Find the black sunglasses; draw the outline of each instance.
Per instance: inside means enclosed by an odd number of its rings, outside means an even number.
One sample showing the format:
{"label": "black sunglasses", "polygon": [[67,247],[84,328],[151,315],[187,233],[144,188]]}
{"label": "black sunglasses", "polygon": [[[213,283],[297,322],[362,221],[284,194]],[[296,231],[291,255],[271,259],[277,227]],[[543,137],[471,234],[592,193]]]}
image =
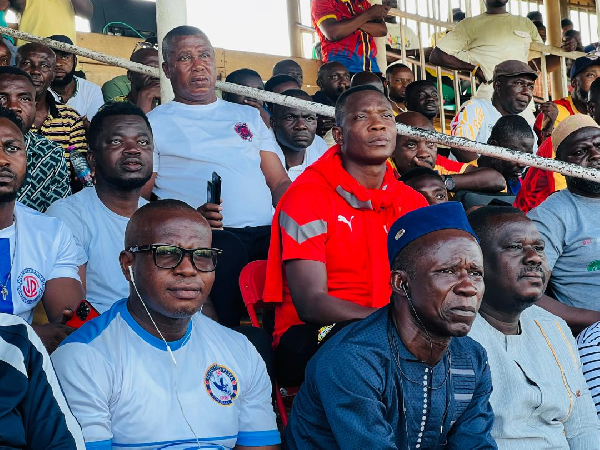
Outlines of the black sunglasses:
{"label": "black sunglasses", "polygon": [[189,254],[193,265],[199,272],[212,272],[216,269],[217,261],[217,256],[222,253],[222,250],[213,248],[207,248],[185,249],[178,246],[165,244],[151,244],[149,245],[137,246],[127,249],[132,253],[148,251],[152,252],[155,265],[160,268],[167,269],[172,269],[178,266],[185,255]]}

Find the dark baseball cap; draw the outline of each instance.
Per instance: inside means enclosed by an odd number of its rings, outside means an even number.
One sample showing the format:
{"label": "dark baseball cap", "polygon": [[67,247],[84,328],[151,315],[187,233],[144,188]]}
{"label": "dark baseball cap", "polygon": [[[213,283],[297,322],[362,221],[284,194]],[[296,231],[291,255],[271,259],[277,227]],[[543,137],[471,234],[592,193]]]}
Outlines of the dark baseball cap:
{"label": "dark baseball cap", "polygon": [[495,80],[501,76],[505,76],[509,77],[521,75],[530,75],[537,79],[539,74],[527,64],[521,61],[515,60],[507,60],[497,65],[494,70],[493,76],[493,80]]}
{"label": "dark baseball cap", "polygon": [[72,45],[74,45],[72,40],[67,36],[63,35],[51,35],[53,36],[49,36],[48,39]]}
{"label": "dark baseball cap", "polygon": [[594,54],[590,54],[583,57],[577,58],[573,63],[571,68],[570,77],[572,79],[579,73],[586,68],[595,65],[600,65],[600,59],[598,55]]}

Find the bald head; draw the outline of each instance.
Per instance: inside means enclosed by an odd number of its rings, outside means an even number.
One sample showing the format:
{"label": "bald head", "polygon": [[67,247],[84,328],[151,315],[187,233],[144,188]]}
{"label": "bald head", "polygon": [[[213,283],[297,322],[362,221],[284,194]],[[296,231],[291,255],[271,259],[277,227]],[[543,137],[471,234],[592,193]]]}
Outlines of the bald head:
{"label": "bald head", "polygon": [[396,123],[398,123],[414,127],[430,130],[434,130],[433,126],[429,119],[422,114],[417,112],[409,111],[396,116]]}
{"label": "bald head", "polygon": [[[119,258],[123,274],[130,283],[129,306],[135,319],[149,315],[159,324],[184,319],[188,320],[199,311],[210,293],[215,277],[216,260],[218,252],[212,249],[212,236],[210,226],[200,213],[186,203],[175,200],[161,200],[143,205],[133,214],[126,228],[125,239],[126,250],[122,251]],[[188,322],[182,321],[179,336],[184,334]]]}
{"label": "bald head", "polygon": [[196,228],[196,233],[206,241],[206,246],[210,247],[212,240],[211,228],[205,218],[196,210],[183,201],[168,199],[148,203],[137,210],[132,216],[128,223],[125,234],[125,248],[156,243],[163,243],[176,244],[178,228],[182,230]]}
{"label": "bald head", "polygon": [[373,72],[363,71],[364,72],[359,72],[355,74],[352,78],[351,82],[350,87],[365,85],[372,85],[378,89],[382,92],[384,92],[384,88],[383,83],[380,77]]}

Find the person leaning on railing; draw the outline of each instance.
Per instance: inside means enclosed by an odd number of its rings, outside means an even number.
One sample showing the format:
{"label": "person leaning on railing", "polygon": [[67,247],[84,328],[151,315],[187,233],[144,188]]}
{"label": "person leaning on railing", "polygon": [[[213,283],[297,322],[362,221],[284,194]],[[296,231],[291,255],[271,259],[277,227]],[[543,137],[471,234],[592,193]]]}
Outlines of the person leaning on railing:
{"label": "person leaning on railing", "polygon": [[[467,71],[473,73],[482,84],[477,91],[476,98],[491,98],[493,90],[490,84],[494,68],[500,63],[507,60],[518,60],[525,63],[529,62],[529,51],[531,43],[543,43],[536,27],[529,18],[508,14],[506,5],[509,0],[486,0],[486,12],[478,16],[467,18],[462,21],[439,42],[430,55],[430,62],[435,65],[461,71]],[[552,71],[559,67],[561,58],[551,55],[546,57],[547,70]],[[574,50],[573,40],[567,40],[563,45],[563,50],[568,51]],[[540,67],[539,58],[533,60],[536,67]],[[533,122],[533,108],[528,121]]]}

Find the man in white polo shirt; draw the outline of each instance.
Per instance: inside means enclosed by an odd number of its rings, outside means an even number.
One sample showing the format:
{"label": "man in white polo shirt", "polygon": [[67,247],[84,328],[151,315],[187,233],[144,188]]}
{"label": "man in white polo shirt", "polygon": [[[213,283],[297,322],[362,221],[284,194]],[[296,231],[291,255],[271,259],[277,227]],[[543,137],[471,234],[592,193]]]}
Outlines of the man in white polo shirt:
{"label": "man in white polo shirt", "polygon": [[17,202],[16,196],[27,175],[27,155],[19,119],[13,111],[0,106],[0,312],[17,315],[31,323],[35,305],[42,301],[50,323],[34,327],[50,352],[73,330],[60,323],[69,319],[83,296],[82,288],[77,272],[76,251],[71,232],[60,220],[46,216]]}
{"label": "man in white polo shirt", "polygon": [[[277,154],[279,150],[277,143],[255,108],[223,101],[215,94],[216,72],[214,49],[206,35],[198,27],[180,26],[168,32],[163,41],[163,70],[171,82],[175,96],[174,100],[157,107],[148,114],[154,136],[154,174],[143,190],[142,195],[149,200],[152,193],[160,199],[172,198],[184,201],[202,212],[213,229],[223,228],[229,233],[215,238],[221,245],[221,240],[235,241],[238,250],[228,250],[223,258],[239,261],[267,258],[273,208],[291,183]],[[243,307],[239,293],[238,282],[239,270],[230,270],[225,280],[221,271],[217,276],[212,298],[221,322],[230,326],[239,325],[239,312]],[[211,180],[214,171],[222,178],[221,205],[207,203],[207,182]],[[231,317],[226,317],[230,311],[238,311]]]}
{"label": "man in white polo shirt", "polygon": [[223,101],[215,95],[216,70],[213,47],[204,33],[195,27],[181,26],[170,31],[163,40],[163,69],[170,80],[175,94],[174,101],[159,106],[149,113],[148,117],[153,128],[155,144],[154,174],[149,186],[158,198],[177,198],[197,208],[206,203],[207,181],[211,180],[212,172],[216,171],[222,178],[223,222],[224,227],[239,228],[270,225],[272,218],[272,206],[276,204],[290,182],[277,156],[278,146],[272,135],[254,108]]}
{"label": "man in white polo shirt", "polygon": [[[285,106],[274,104],[272,108],[271,127],[282,152],[280,156],[291,181],[295,180],[306,168],[322,156],[328,149],[327,144],[320,136],[316,136],[317,118],[316,114]],[[285,95],[305,100],[312,101],[310,95],[301,90],[294,89],[281,92]]]}
{"label": "man in white polo shirt", "polygon": [[71,230],[75,239],[80,276],[85,288],[87,300],[101,313],[109,309],[117,299],[125,297],[129,290],[128,283],[122,275],[118,260],[119,255],[122,250],[126,226],[132,214],[147,201],[141,197],[141,188],[149,179],[152,173],[153,140],[149,123],[141,109],[129,102],[116,102],[103,107],[92,120],[88,134],[89,149],[88,158],[95,175],[95,185],[54,203],[48,209],[47,214],[61,219]]}
{"label": "man in white polo shirt", "polygon": [[120,256],[121,268],[130,285],[129,297],[116,302],[109,311],[82,326],[53,354],[52,360],[69,405],[82,428],[87,447],[97,449],[128,448],[256,448],[274,450],[279,448],[280,439],[271,402],[271,384],[263,361],[251,343],[243,336],[220,325],[199,313],[211,290],[219,250],[213,248],[210,228],[200,213],[181,201],[161,200],[142,206],[130,217],[125,236],[125,249]]}

